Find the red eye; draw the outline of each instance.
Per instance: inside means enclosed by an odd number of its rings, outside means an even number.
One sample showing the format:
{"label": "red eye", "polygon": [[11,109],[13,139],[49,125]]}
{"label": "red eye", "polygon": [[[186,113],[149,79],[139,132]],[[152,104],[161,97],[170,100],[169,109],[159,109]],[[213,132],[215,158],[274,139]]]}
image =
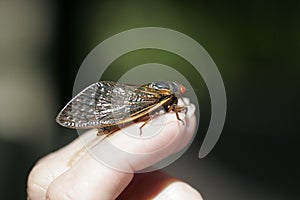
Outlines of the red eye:
{"label": "red eye", "polygon": [[181,85],[180,88],[180,93],[183,94],[185,93],[186,89],[185,87]]}

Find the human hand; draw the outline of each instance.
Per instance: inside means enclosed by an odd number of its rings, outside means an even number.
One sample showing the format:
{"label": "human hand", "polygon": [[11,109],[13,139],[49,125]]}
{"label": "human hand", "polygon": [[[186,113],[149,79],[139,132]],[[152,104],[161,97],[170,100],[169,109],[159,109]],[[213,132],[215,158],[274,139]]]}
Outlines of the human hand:
{"label": "human hand", "polygon": [[[110,167],[102,162],[96,160],[90,153],[78,154],[76,160],[74,160],[74,152],[81,152],[82,146],[80,139],[76,139],[71,143],[63,148],[42,158],[33,168],[28,178],[28,187],[27,189],[28,199],[34,200],[47,199],[134,199],[202,199],[199,193],[186,183],[171,177],[159,171],[135,175],[134,172],[144,169],[154,164],[172,154],[179,151],[188,144],[194,134],[196,125],[195,110],[194,106],[190,104],[184,121],[185,125],[178,121],[174,113],[168,113],[155,119],[162,120],[162,116],[167,122],[158,135],[145,139],[139,139],[117,132],[105,139],[122,151],[144,155],[133,158],[125,156],[112,155],[106,152],[105,142],[101,142],[94,147],[95,151],[100,153],[109,157],[117,157],[117,162],[121,164],[120,168]],[[143,129],[151,130],[152,122],[149,122]],[[95,134],[93,129],[84,134],[88,135]]]}

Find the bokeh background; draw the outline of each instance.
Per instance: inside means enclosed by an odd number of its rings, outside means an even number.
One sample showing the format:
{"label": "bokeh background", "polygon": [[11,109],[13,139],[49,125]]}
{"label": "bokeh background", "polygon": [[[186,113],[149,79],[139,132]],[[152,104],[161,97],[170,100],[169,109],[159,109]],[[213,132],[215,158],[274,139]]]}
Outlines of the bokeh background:
{"label": "bokeh background", "polygon": [[[295,0],[262,2],[257,0],[247,1],[222,1],[218,0],[206,1],[152,1],[140,0],[120,1],[114,0],[103,1],[0,0],[0,183],[0,199],[26,199],[26,178],[31,168],[38,158],[66,144],[78,136],[76,132],[58,126],[55,122],[56,114],[72,96],[72,89],[78,68],[89,52],[102,41],[115,34],[132,28],[152,26],[170,28],[181,32],[193,38],[203,46],[215,61],[223,78],[228,98],[228,109],[226,123],[222,134],[217,144],[211,153],[203,159],[199,159],[197,155],[209,122],[210,110],[209,96],[204,83],[195,84],[196,78],[189,78],[196,88],[201,111],[201,120],[198,133],[192,145],[181,158],[166,168],[165,171],[188,182],[202,193],[204,198],[209,200],[222,199],[234,200],[245,199],[299,199],[299,174],[299,120],[300,80],[300,2]],[[102,78],[114,80],[132,67],[143,63],[154,62],[160,63],[185,70],[188,63],[174,54],[162,51],[148,49],[128,53],[116,60]],[[187,76],[193,72],[185,71]]]}

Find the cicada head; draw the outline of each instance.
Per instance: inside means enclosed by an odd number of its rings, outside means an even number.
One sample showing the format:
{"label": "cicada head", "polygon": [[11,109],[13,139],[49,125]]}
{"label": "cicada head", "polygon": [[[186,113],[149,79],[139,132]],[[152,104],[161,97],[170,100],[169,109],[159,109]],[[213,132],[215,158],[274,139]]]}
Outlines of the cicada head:
{"label": "cicada head", "polygon": [[186,90],[184,86],[176,82],[168,81],[156,81],[158,82],[153,82],[149,84],[149,88],[151,88],[158,91],[163,94],[168,95],[174,94],[174,95],[178,96],[184,93],[185,93]]}

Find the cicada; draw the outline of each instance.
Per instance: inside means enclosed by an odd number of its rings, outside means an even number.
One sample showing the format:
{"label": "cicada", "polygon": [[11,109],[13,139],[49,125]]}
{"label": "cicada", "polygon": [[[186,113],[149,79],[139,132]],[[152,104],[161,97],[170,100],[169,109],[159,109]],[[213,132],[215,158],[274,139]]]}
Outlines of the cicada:
{"label": "cicada", "polygon": [[150,121],[152,116],[158,113],[162,110],[166,112],[174,111],[178,120],[180,120],[183,124],[183,120],[179,118],[178,112],[186,111],[186,107],[178,105],[178,97],[183,94],[186,90],[184,86],[176,82],[166,81],[158,81],[140,85],[133,85],[110,81],[99,81],[87,87],[77,95],[61,110],[56,119],[57,122],[64,127],[78,129],[98,129],[98,134],[107,136],[124,127],[136,122],[144,122],[140,128],[140,135],[142,132],[142,128],[146,123]]}

